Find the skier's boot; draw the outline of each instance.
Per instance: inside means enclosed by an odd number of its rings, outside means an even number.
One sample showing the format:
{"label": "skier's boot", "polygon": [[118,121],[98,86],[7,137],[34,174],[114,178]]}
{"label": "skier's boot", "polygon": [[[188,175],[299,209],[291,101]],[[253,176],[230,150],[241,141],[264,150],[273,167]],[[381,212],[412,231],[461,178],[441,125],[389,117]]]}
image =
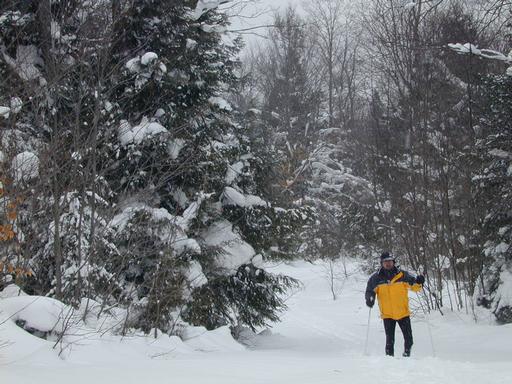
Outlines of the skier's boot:
{"label": "skier's boot", "polygon": [[404,351],[402,355],[404,357],[410,357],[411,351],[408,349],[404,350]]}
{"label": "skier's boot", "polygon": [[394,356],[394,350],[393,346],[386,346],[385,351],[386,355],[389,356]]}

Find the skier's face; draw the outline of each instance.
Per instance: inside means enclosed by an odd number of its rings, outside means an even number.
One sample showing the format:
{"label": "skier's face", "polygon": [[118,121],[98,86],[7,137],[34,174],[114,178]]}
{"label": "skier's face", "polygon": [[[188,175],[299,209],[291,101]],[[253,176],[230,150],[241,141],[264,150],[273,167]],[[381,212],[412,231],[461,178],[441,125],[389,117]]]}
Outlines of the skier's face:
{"label": "skier's face", "polygon": [[384,269],[389,270],[393,268],[394,266],[394,260],[385,260],[381,262]]}

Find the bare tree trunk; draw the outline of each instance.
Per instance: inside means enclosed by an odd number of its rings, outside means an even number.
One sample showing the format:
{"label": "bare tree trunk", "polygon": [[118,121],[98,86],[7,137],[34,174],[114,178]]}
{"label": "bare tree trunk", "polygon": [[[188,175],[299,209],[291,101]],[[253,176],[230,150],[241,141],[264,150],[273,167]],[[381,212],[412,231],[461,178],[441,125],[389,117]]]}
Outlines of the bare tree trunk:
{"label": "bare tree trunk", "polygon": [[54,198],[55,200],[52,205],[53,211],[53,222],[54,226],[53,245],[55,265],[55,277],[56,281],[55,290],[55,294],[57,299],[62,299],[62,270],[63,260],[61,243],[60,228],[60,203],[59,194],[55,192],[58,190],[57,183],[59,182],[54,177],[53,184]]}

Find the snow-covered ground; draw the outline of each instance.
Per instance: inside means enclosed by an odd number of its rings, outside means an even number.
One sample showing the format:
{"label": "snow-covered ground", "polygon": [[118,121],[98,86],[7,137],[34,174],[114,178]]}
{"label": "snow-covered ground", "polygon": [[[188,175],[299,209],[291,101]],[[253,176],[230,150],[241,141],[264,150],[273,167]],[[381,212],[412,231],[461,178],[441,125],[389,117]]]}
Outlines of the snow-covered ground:
{"label": "snow-covered ground", "polygon": [[[270,270],[290,275],[303,281],[303,289],[290,295],[287,301],[289,310],[271,330],[245,341],[251,347],[244,347],[232,340],[226,327],[209,333],[197,328],[188,330],[185,343],[175,337],[160,336],[156,339],[139,336],[127,337],[123,339],[105,334],[101,339],[98,335],[85,333],[74,336],[76,341],[59,356],[59,348],[52,349],[53,344],[25,333],[11,322],[0,320],[0,341],[10,340],[10,344],[0,347],[0,382],[67,384],[116,383],[294,383],[407,383],[422,384],[434,383],[451,384],[512,383],[512,325],[498,326],[484,319],[476,325],[470,316],[445,310],[445,315],[431,314],[428,322],[420,310],[415,312],[412,323],[415,342],[412,359],[384,357],[384,331],[376,309],[372,311],[369,335],[368,356],[364,354],[368,316],[363,297],[367,276],[358,271],[355,263],[348,263],[349,278],[340,277],[336,282],[338,299],[333,301],[325,263],[296,262],[268,266]],[[402,335],[397,326],[397,353],[402,351]],[[433,351],[428,324],[431,329],[435,356]]]}

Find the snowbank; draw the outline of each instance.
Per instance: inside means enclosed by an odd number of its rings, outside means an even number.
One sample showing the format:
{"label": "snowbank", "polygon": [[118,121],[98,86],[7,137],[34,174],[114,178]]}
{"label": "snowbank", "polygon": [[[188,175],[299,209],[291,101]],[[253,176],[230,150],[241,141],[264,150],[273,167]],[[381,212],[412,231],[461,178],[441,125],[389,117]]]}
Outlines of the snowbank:
{"label": "snowbank", "polygon": [[[106,329],[101,333],[92,331],[95,327],[78,329],[66,341],[53,349],[54,343],[32,336],[10,321],[0,323],[0,344],[5,341],[9,342],[0,349],[0,367],[2,383],[45,384],[85,384],[106,382],[132,384],[160,382],[230,384],[274,384],[283,383],[306,384],[316,383],[335,384],[349,382],[353,384],[410,382],[440,384],[479,384],[486,382],[505,384],[512,382],[512,367],[510,363],[512,352],[512,325],[500,326],[484,322],[475,324],[470,314],[445,310],[443,316],[436,312],[426,316],[420,308],[412,313],[414,338],[413,357],[406,359],[399,357],[392,358],[384,356],[385,337],[381,320],[376,310],[369,312],[364,303],[364,289],[368,276],[362,272],[359,264],[348,258],[334,262],[335,270],[346,272],[336,276],[340,291],[337,300],[333,300],[329,277],[330,263],[322,261],[307,262],[303,261],[266,263],[265,270],[291,276],[303,282],[303,289],[287,297],[288,310],[270,332],[265,330],[257,335],[243,335],[250,338],[251,349],[245,349],[234,342],[226,326],[210,332],[201,327],[184,328],[182,339],[157,332],[147,336],[137,333],[121,337],[113,334]],[[396,349],[401,350],[402,339],[397,326]],[[367,334],[368,338],[368,355],[363,354]],[[435,355],[430,340],[430,333],[434,339]],[[96,313],[92,310],[91,323]]]}
{"label": "snowbank", "polygon": [[185,343],[198,351],[209,352],[232,351],[245,351],[244,347],[233,339],[231,332],[228,326],[224,326],[208,332],[205,327],[189,327],[185,329],[181,336]]}
{"label": "snowbank", "polygon": [[1,291],[0,292],[0,299],[10,298],[11,297],[26,296],[27,294],[19,287],[15,284],[9,284]]}
{"label": "snowbank", "polygon": [[[227,326],[211,331],[201,327],[184,326],[182,337],[170,336],[153,329],[148,336],[138,332],[122,336],[117,333],[127,315],[125,310],[118,308],[105,309],[101,304],[91,300],[84,299],[77,311],[54,299],[38,296],[19,296],[0,299],[0,347],[3,351],[0,355],[0,363],[34,360],[45,365],[61,365],[63,359],[69,362],[84,362],[88,364],[111,364],[117,361],[132,362],[153,359],[167,359],[190,354],[196,352],[219,352],[244,351],[243,347],[234,340]],[[0,292],[4,296],[9,296],[4,292]]]}
{"label": "snowbank", "polygon": [[64,331],[67,321],[73,318],[73,311],[60,302],[50,298],[39,296],[21,296],[17,297],[10,297],[0,300],[0,323],[8,321],[21,325],[25,330],[39,334],[46,334],[53,333],[60,334]]}

